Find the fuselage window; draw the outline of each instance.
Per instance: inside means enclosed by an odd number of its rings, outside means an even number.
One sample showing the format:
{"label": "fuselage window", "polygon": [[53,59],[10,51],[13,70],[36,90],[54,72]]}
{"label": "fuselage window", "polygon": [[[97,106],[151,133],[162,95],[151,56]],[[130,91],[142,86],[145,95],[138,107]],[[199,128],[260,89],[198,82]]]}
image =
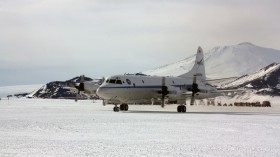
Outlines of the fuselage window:
{"label": "fuselage window", "polygon": [[174,80],[173,82],[172,80],[173,84],[175,84]]}
{"label": "fuselage window", "polygon": [[129,84],[130,86],[131,82],[129,79],[128,79],[126,79],[127,84]]}
{"label": "fuselage window", "polygon": [[142,80],[143,85],[144,84],[144,80]]}
{"label": "fuselage window", "polygon": [[108,80],[107,78],[106,83],[109,83],[109,79]]}
{"label": "fuselage window", "polygon": [[121,80],[117,80],[116,83],[117,84],[122,84],[122,81]]}

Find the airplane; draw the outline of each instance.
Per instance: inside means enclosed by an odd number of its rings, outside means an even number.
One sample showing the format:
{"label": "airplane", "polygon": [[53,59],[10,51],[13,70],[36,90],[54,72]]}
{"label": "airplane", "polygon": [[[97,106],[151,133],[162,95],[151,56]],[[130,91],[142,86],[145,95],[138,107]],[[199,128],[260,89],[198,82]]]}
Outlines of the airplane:
{"label": "airplane", "polygon": [[101,84],[104,80],[106,78],[91,80],[93,81],[85,81],[85,76],[83,75],[81,75],[79,79],[79,84],[71,83],[70,83],[68,87],[64,87],[64,89],[68,89],[73,92],[76,93],[75,100],[77,102],[79,98],[80,98],[82,93],[89,95],[95,95],[97,90]]}
{"label": "airplane", "polygon": [[[190,105],[194,105],[195,99],[214,98],[213,97],[221,96],[223,91],[219,91],[213,86],[208,83],[207,84],[205,71],[204,56],[202,48],[198,46],[195,63],[190,71],[177,77],[172,77],[150,76],[144,74],[138,73],[133,75],[129,74],[123,75],[117,75],[109,77],[100,85],[96,92],[98,96],[104,100],[104,104],[109,102],[115,105],[113,109],[115,112],[124,111],[128,111],[128,104],[152,104],[159,101],[164,108],[167,98],[169,102],[173,102],[179,104],[177,108],[177,112],[186,112],[186,99],[190,98]],[[120,107],[117,105],[120,104]]]}

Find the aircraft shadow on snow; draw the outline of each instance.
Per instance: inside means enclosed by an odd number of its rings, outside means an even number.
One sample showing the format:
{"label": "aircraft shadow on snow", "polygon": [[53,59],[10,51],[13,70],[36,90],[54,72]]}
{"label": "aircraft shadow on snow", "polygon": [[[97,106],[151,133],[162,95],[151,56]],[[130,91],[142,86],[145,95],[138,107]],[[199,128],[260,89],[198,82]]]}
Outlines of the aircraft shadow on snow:
{"label": "aircraft shadow on snow", "polygon": [[186,114],[184,115],[193,114],[198,114],[215,115],[234,115],[238,116],[243,115],[248,115],[248,116],[252,115],[256,115],[271,116],[280,116],[280,113],[273,113],[257,112],[192,112],[180,113],[172,111],[149,111],[133,110],[128,110],[130,111],[121,112],[124,113],[129,113],[127,114],[135,113],[139,113],[143,114],[141,113],[150,114],[179,114],[183,115]]}

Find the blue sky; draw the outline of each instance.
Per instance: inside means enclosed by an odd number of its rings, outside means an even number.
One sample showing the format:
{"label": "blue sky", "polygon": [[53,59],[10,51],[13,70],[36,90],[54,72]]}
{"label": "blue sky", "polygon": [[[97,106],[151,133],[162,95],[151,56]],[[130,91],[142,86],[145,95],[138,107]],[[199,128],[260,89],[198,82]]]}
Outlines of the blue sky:
{"label": "blue sky", "polygon": [[205,52],[216,46],[237,44],[246,41],[265,47],[280,49],[279,41],[280,31],[279,9],[280,1],[275,0],[155,0],[48,0],[0,0],[0,86],[12,85],[45,83],[56,80],[65,80],[83,74],[93,78],[118,74],[140,72],[183,59],[195,53],[198,46],[202,46]]}

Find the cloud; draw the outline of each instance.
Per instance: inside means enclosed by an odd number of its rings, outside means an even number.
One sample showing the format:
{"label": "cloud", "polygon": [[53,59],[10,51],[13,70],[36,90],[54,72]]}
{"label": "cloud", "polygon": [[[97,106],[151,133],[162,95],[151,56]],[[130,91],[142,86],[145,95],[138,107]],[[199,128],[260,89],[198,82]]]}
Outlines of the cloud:
{"label": "cloud", "polygon": [[[182,0],[167,1],[157,0],[148,0],[138,1],[122,0],[118,1],[110,0],[62,0],[58,1],[52,0],[16,0],[12,1],[4,0],[0,2],[0,67],[1,73],[6,73],[10,70],[29,69],[29,75],[38,75],[40,70],[48,69],[56,69],[57,71],[53,79],[67,77],[81,73],[85,73],[93,77],[120,73],[144,71],[155,67],[182,59],[195,53],[197,46],[202,46],[206,51],[215,46],[239,43],[245,41],[253,42],[258,45],[280,49],[278,42],[280,23],[278,19],[279,11],[277,7],[280,3],[275,0],[262,1],[258,0],[251,1],[247,0],[228,1],[216,0],[207,1],[197,0],[186,1]],[[45,70],[46,74],[53,75],[49,70]],[[26,77],[23,75],[18,72],[19,76]],[[0,80],[5,78],[2,74]],[[16,71],[12,76],[17,75]]]}

